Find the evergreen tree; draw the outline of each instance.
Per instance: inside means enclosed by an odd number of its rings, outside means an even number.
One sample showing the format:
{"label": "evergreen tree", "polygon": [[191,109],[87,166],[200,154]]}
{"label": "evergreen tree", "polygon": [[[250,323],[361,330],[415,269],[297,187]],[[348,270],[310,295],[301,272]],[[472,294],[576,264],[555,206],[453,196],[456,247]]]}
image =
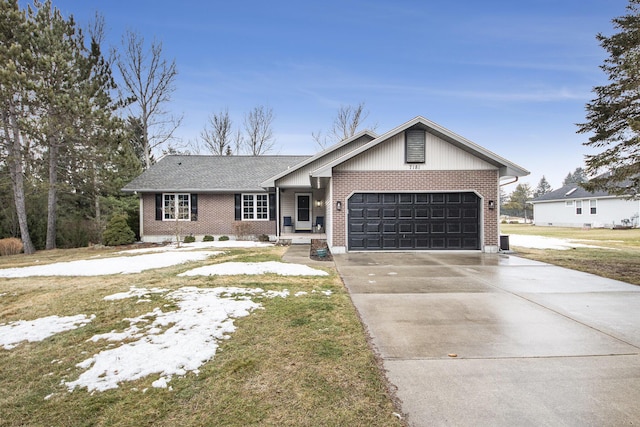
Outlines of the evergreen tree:
{"label": "evergreen tree", "polygon": [[562,185],[564,186],[580,184],[581,185],[587,182],[586,172],[582,167],[578,167],[573,172],[569,172],[565,178]]}
{"label": "evergreen tree", "polygon": [[588,175],[597,175],[601,172],[606,172],[582,185],[589,190],[605,190],[616,194],[640,198],[640,0],[629,0],[627,15],[613,19],[613,25],[619,31],[609,37],[598,33],[597,38],[609,55],[601,67],[608,77],[610,84],[594,87],[596,98],[587,104],[587,122],[579,125],[579,132],[592,134],[585,146],[604,149],[601,153],[587,156],[586,163]]}
{"label": "evergreen tree", "polygon": [[543,175],[538,184],[534,192],[533,193],[533,197],[536,198],[541,196],[552,191],[552,187],[551,186],[546,179],[547,178]]}
{"label": "evergreen tree", "polygon": [[505,204],[505,208],[523,216],[526,222],[528,218],[532,218],[532,210],[531,205],[526,202],[531,199],[532,192],[529,184],[523,183],[517,185],[513,192],[511,194],[509,200],[510,201]]}

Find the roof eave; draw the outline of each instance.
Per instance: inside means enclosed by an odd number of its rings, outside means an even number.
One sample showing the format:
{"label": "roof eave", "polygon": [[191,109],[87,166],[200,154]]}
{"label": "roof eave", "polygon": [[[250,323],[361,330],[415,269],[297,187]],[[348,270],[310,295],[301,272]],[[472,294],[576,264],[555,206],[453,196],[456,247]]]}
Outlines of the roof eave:
{"label": "roof eave", "polygon": [[397,134],[417,125],[425,126],[426,130],[464,150],[492,164],[500,169],[500,176],[513,176],[522,177],[530,174],[529,171],[514,163],[509,161],[498,155],[459,135],[421,116],[418,116],[413,119],[391,130],[353,151],[317,169],[311,173],[311,177],[322,177],[331,176],[331,172],[332,168],[342,163],[371,148]]}
{"label": "roof eave", "polygon": [[276,181],[295,171],[332,152],[366,135],[370,136],[376,140],[377,135],[373,132],[369,130],[364,130],[357,133],[351,137],[339,142],[299,163],[276,175],[261,183],[261,186],[266,187],[274,187]]}

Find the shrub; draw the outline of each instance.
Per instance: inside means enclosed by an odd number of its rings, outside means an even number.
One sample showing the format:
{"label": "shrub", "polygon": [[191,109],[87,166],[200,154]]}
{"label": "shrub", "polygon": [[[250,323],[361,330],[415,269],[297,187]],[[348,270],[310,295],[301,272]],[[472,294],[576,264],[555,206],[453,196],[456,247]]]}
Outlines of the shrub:
{"label": "shrub", "polygon": [[203,238],[203,242],[210,242],[215,240],[213,236],[211,235],[205,235]]}
{"label": "shrub", "polygon": [[240,221],[236,221],[234,224],[234,233],[236,237],[237,240],[248,240],[249,238],[251,226],[248,222]]}
{"label": "shrub", "polygon": [[19,239],[14,237],[8,238],[0,239],[0,256],[16,255],[22,252],[23,246],[22,241]]}
{"label": "shrub", "polygon": [[135,240],[135,234],[129,226],[125,217],[121,215],[114,215],[109,221],[103,234],[103,244],[110,246],[115,246],[129,244],[133,243]]}
{"label": "shrub", "polygon": [[258,236],[258,240],[261,242],[269,242],[270,240],[269,236],[265,234],[261,234],[263,235]]}
{"label": "shrub", "polygon": [[193,243],[197,240],[196,239],[194,236],[190,235],[186,236],[185,236],[183,241],[185,242],[183,243]]}
{"label": "shrub", "polygon": [[229,237],[225,235],[221,236],[220,236],[218,240],[221,241],[228,241],[229,239]]}

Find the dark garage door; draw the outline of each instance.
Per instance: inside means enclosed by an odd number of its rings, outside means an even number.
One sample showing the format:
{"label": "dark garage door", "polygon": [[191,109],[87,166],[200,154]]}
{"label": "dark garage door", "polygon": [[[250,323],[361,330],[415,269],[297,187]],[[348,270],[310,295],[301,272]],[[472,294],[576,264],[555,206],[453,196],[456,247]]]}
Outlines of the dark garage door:
{"label": "dark garage door", "polygon": [[475,193],[467,192],[457,193],[356,193],[348,199],[348,250],[409,250],[413,249],[446,250],[480,250],[480,199]]}

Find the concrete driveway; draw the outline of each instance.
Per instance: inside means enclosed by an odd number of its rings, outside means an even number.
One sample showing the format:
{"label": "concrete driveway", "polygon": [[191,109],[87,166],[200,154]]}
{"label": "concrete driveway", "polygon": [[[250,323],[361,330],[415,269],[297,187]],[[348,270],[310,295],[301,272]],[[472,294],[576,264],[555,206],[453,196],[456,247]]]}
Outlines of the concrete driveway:
{"label": "concrete driveway", "polygon": [[411,426],[514,426],[616,426],[640,424],[640,287],[508,255],[440,252],[436,253],[353,253],[334,256],[335,263],[383,361],[389,381],[397,387],[397,395]]}

